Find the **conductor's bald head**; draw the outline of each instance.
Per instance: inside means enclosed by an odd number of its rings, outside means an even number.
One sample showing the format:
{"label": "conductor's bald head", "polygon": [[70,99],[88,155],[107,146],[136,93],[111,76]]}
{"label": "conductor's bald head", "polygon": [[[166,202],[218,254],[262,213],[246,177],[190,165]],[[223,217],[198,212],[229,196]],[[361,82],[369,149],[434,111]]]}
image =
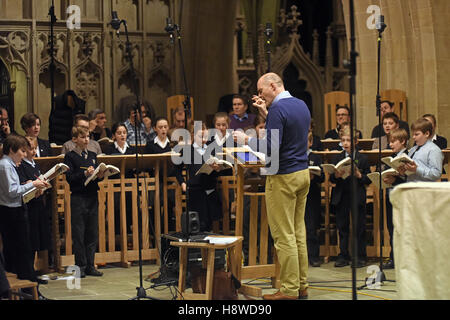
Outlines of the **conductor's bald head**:
{"label": "conductor's bald head", "polygon": [[283,81],[280,76],[275,73],[267,73],[259,78],[257,85],[258,93],[259,97],[266,101],[266,105],[269,107],[272,103],[276,96],[285,90]]}
{"label": "conductor's bald head", "polygon": [[280,76],[275,73],[266,73],[260,78],[264,83],[270,85],[268,84],[273,83],[278,86],[284,86],[283,80],[282,80]]}

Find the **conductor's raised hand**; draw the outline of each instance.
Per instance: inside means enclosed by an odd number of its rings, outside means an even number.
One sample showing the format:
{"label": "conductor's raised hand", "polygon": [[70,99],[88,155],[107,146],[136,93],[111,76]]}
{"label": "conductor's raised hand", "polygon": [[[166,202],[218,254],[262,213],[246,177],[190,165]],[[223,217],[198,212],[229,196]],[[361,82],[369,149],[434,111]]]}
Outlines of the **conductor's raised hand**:
{"label": "conductor's raised hand", "polygon": [[254,107],[258,109],[260,115],[265,119],[266,119],[268,113],[267,106],[265,100],[261,98],[258,96],[254,95],[252,98],[253,104]]}

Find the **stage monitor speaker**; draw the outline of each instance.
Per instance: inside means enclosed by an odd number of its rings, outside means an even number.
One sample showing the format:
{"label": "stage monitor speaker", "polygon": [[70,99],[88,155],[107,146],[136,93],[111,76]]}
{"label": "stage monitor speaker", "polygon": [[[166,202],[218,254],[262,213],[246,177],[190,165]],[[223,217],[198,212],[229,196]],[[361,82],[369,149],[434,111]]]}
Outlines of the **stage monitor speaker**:
{"label": "stage monitor speaker", "polygon": [[198,234],[200,231],[200,223],[199,216],[198,212],[193,211],[189,211],[188,214],[188,219],[186,219],[186,212],[182,213],[181,221],[182,229],[183,234],[193,235],[194,234]]}

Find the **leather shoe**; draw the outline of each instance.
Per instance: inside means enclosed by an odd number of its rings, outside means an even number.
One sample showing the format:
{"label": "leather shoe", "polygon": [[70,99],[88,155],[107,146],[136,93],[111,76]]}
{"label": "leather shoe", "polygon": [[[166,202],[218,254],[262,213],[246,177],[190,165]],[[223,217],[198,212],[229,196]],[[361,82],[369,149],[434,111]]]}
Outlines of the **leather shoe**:
{"label": "leather shoe", "polygon": [[314,267],[320,267],[321,265],[320,261],[318,260],[315,260],[311,261],[311,266]]}
{"label": "leather shoe", "polygon": [[308,294],[307,289],[303,289],[305,290],[299,290],[299,294],[298,299],[303,300],[307,300],[308,298]]}
{"label": "leather shoe", "polygon": [[37,281],[38,284],[47,285],[48,284],[48,280],[45,280],[38,278]]}
{"label": "leather shoe", "polygon": [[395,267],[394,261],[392,260],[390,260],[386,263],[385,263],[382,265],[383,269],[394,269]]}
{"label": "leather shoe", "polygon": [[263,295],[263,300],[297,300],[297,296],[290,296],[284,295],[281,291],[277,291],[277,292],[273,294],[269,294]]}
{"label": "leather shoe", "polygon": [[347,259],[342,256],[338,256],[338,257],[335,263],[335,267],[344,267],[349,265],[349,263],[348,259]]}
{"label": "leather shoe", "polygon": [[86,275],[94,276],[99,277],[103,275],[103,273],[95,269],[86,269],[85,272]]}

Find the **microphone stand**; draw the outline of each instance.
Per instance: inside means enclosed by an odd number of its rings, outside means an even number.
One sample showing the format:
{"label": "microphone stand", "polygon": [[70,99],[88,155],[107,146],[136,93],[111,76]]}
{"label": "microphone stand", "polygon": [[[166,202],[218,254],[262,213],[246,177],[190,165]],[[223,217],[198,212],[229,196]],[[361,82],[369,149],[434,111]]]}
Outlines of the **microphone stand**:
{"label": "microphone stand", "polygon": [[[136,148],[135,152],[136,162],[136,185],[139,186],[139,176],[140,172],[139,167],[139,162],[138,149],[140,137],[140,121],[138,127],[137,114],[142,119],[141,107],[142,103],[139,92],[133,60],[132,53],[127,24],[126,20],[119,20],[117,16],[117,12],[112,11],[112,20],[110,24],[118,33],[122,23],[124,25],[126,38],[126,56],[130,65],[130,74],[132,79],[133,89],[136,96],[135,113],[135,122],[134,126],[135,132],[135,140]],[[158,300],[158,299],[151,297],[146,294],[146,290],[143,286],[142,259],[142,213],[140,197],[140,193],[137,191],[138,217],[138,237],[139,239],[138,243],[139,263],[139,274],[140,286],[136,288],[137,290],[137,295],[129,300],[139,300],[143,299]]]}
{"label": "microphone stand", "polygon": [[381,63],[381,52],[382,34],[387,26],[384,23],[384,17],[380,15],[381,23],[378,27],[377,52],[377,88],[376,105],[379,124],[379,134],[378,163],[378,167],[380,175],[379,180],[379,206],[380,210],[379,217],[380,247],[380,254],[379,271],[376,279],[382,282],[387,279],[386,278],[382,268],[383,262],[384,229],[384,197],[382,185],[382,165],[381,160],[382,154],[381,152],[382,148],[381,144],[382,138],[382,132],[383,128],[382,124],[381,107],[380,85]]}
{"label": "microphone stand", "polygon": [[268,73],[271,72],[271,38],[273,34],[273,30],[269,21],[266,25],[265,34],[267,38],[266,45],[266,49],[268,66],[267,71]]}
{"label": "microphone stand", "polygon": [[[190,95],[187,83],[184,60],[182,45],[181,27],[176,24],[172,24],[172,19],[168,16],[166,20],[167,25],[166,26],[165,31],[169,33],[170,37],[170,41],[173,45],[174,41],[174,35],[176,32],[178,43],[180,58],[183,81],[184,81],[185,95],[185,100],[183,101],[185,117],[185,130],[188,130],[188,120],[191,115],[191,102]],[[187,166],[185,163],[186,177],[186,210],[183,217],[184,223],[184,228],[182,228],[183,240],[188,242],[190,237],[189,220],[189,187],[188,183],[189,179],[189,171]],[[188,142],[186,140],[186,148]]]}
{"label": "microphone stand", "polygon": [[52,0],[52,4],[49,11],[50,21],[50,37],[49,41],[50,47],[50,69],[49,67],[50,72],[51,94],[51,110],[53,111],[55,107],[55,101],[54,97],[55,93],[55,54],[54,49],[55,51],[54,44],[54,27],[56,23],[57,20],[55,15],[55,11],[54,0]]}
{"label": "microphone stand", "polygon": [[[376,104],[378,120],[379,135],[378,139],[379,143],[378,154],[377,169],[380,175],[379,178],[379,211],[380,209],[379,218],[380,249],[379,271],[377,271],[376,278],[372,280],[374,285],[375,283],[379,284],[387,280],[385,274],[383,270],[383,257],[384,235],[384,195],[382,185],[382,164],[381,160],[382,156],[382,145],[381,147],[383,124],[382,126],[381,105],[380,87],[381,61],[381,52],[382,34],[387,26],[384,22],[384,16],[380,16],[379,20],[377,24],[378,36],[377,42],[378,46],[377,51],[377,87]],[[371,284],[366,279],[365,284],[357,289],[362,289]]]}
{"label": "microphone stand", "polygon": [[354,161],[355,155],[354,130],[356,127],[356,108],[354,99],[356,95],[356,59],[358,55],[356,51],[355,26],[354,0],[350,0],[350,14],[351,46],[349,67],[350,91],[350,111],[351,149],[351,192],[351,199],[352,233],[352,299],[357,301],[356,282],[356,270],[358,259],[357,229],[358,225],[357,221],[358,213],[357,192],[358,192],[356,176],[355,175],[355,165]]}

